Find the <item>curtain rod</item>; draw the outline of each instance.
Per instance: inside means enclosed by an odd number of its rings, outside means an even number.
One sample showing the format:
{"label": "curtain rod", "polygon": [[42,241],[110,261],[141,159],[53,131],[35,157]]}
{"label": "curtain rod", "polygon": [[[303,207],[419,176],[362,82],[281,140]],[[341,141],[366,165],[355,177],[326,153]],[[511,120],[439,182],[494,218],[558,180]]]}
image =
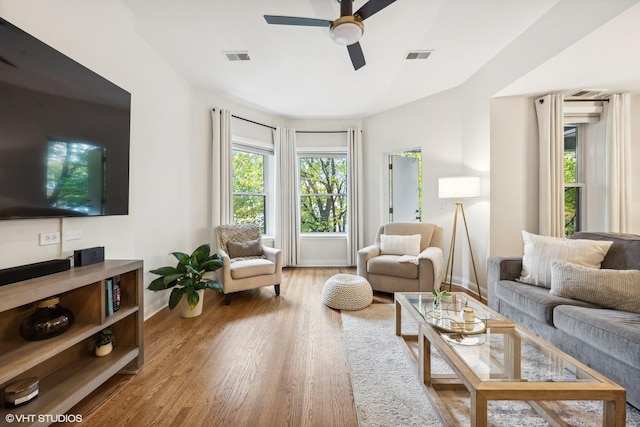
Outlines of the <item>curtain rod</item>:
{"label": "curtain rod", "polygon": [[272,126],[261,123],[248,119],[234,115],[231,116],[231,117],[248,122],[254,124],[272,129],[273,130],[277,129],[276,128]]}
{"label": "curtain rod", "polygon": [[345,133],[349,132],[345,130],[338,131],[340,130],[332,131],[311,131],[297,130],[294,132],[299,133],[312,134],[321,133],[325,133],[329,134],[334,133]]}
{"label": "curtain rod", "polygon": [[566,99],[565,97],[564,102],[609,102],[609,99]]}
{"label": "curtain rod", "polygon": [[[272,129],[272,130],[276,130],[276,128],[272,126],[268,125],[248,119],[239,116],[233,115],[231,115],[231,117],[248,122],[254,124]],[[305,131],[297,130],[294,132],[299,133],[307,133],[311,134],[316,133],[345,133],[349,132],[347,130],[335,131]],[[214,111],[216,110],[214,107]]]}

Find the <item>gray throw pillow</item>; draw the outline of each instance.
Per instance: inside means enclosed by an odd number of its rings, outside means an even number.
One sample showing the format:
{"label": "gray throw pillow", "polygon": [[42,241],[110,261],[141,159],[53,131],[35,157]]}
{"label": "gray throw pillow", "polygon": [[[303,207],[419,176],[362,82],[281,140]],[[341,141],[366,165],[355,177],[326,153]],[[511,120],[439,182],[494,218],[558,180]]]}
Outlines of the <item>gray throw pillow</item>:
{"label": "gray throw pillow", "polygon": [[230,258],[249,257],[263,256],[263,251],[261,241],[261,239],[257,239],[244,242],[228,242],[227,244],[228,254]]}
{"label": "gray throw pillow", "polygon": [[640,270],[627,270],[595,269],[560,261],[551,261],[551,285],[550,294],[592,303],[609,308],[636,313],[640,313]]}

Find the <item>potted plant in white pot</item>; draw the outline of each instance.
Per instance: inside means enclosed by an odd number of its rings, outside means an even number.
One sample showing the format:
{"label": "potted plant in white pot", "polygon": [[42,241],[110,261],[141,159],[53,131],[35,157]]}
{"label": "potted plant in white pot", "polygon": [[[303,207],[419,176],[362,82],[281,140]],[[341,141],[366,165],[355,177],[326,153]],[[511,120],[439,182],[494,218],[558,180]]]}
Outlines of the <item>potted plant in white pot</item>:
{"label": "potted plant in white pot", "polygon": [[106,328],[96,334],[96,345],[95,354],[98,356],[105,356],[111,353],[113,349],[114,336],[113,332],[110,328]]}
{"label": "potted plant in white pot", "polygon": [[181,317],[194,317],[201,314],[204,294],[204,289],[215,289],[222,292],[222,285],[219,281],[205,278],[206,274],[222,268],[225,263],[217,253],[211,254],[210,245],[204,244],[195,249],[191,255],[180,252],[171,253],[178,261],[176,268],[168,266],[149,271],[160,276],[152,281],[147,289],[157,291],[173,288],[169,298],[169,308],[173,309],[181,303]]}

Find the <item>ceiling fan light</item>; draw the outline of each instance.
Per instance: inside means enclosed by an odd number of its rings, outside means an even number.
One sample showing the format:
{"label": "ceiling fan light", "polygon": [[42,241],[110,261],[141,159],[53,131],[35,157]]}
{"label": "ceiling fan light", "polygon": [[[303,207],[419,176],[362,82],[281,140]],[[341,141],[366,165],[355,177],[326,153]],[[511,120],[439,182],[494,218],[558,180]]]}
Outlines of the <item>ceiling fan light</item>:
{"label": "ceiling fan light", "polygon": [[363,34],[363,27],[361,23],[356,21],[339,22],[330,28],[330,37],[337,44],[349,46],[359,41]]}

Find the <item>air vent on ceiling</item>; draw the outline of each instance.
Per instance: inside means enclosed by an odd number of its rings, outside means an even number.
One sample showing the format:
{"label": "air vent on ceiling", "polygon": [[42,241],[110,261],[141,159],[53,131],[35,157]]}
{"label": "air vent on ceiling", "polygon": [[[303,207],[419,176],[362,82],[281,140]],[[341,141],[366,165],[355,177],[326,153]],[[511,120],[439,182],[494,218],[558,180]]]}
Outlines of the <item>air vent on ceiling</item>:
{"label": "air vent on ceiling", "polygon": [[427,59],[433,51],[425,50],[423,51],[410,51],[406,54],[405,58],[406,60],[423,59]]}
{"label": "air vent on ceiling", "polygon": [[224,52],[225,55],[229,61],[250,61],[250,59],[249,55],[247,51],[239,51],[235,52]]}

